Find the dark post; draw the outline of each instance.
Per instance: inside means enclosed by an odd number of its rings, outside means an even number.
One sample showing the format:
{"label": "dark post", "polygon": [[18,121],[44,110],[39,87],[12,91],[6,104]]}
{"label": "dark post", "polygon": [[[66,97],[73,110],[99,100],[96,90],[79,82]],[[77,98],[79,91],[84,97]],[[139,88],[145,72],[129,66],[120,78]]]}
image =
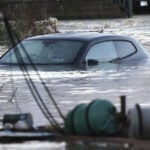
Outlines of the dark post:
{"label": "dark post", "polygon": [[122,95],[124,96],[120,96],[121,104],[121,116],[124,118],[126,115],[126,96]]}
{"label": "dark post", "polygon": [[122,2],[123,8],[125,8],[126,0],[123,0]]}
{"label": "dark post", "polygon": [[121,109],[119,114],[118,115],[118,119],[120,123],[120,134],[123,135],[125,134],[126,122],[127,119],[126,114],[126,96],[122,95],[124,96],[120,96],[120,102],[121,104],[120,109]]}
{"label": "dark post", "polygon": [[133,5],[132,0],[127,0],[127,8],[128,16],[130,19],[133,15]]}

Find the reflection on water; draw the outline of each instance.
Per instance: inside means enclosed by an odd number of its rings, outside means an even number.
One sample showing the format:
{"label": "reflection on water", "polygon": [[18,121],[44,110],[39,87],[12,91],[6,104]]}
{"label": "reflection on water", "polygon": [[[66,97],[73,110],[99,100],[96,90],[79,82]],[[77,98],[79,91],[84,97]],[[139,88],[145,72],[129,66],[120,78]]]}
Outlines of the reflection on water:
{"label": "reflection on water", "polygon": [[0,150],[65,150],[66,144],[65,142],[59,142],[61,143],[53,142],[40,142],[36,141],[34,142],[27,142],[21,143],[5,144],[0,144]]}
{"label": "reflection on water", "polygon": [[66,150],[128,150],[128,145],[124,144],[126,145],[120,145],[122,146],[115,144],[110,143],[94,142],[90,142],[92,143],[86,142],[73,142],[66,145]]}
{"label": "reflection on water", "polygon": [[[139,62],[139,65],[135,64],[131,65],[127,64],[102,64],[98,66],[80,69],[79,68],[65,67],[61,66],[61,68],[46,66],[38,67],[39,73],[48,88],[51,92],[53,96],[64,115],[71,109],[76,105],[80,103],[88,103],[96,98],[104,98],[109,100],[115,104],[119,111],[119,96],[123,95],[127,95],[127,106],[128,108],[132,107],[135,103],[142,103],[149,104],[150,83],[150,63],[144,63]],[[42,113],[36,103],[27,85],[23,74],[18,67],[14,66],[0,66],[0,93],[0,118],[6,113],[31,112],[33,115],[35,126],[48,124],[47,120]],[[82,29],[80,30],[92,30],[97,29],[97,30],[105,28],[105,31],[108,32],[118,34],[125,34],[134,37],[141,42],[147,49],[150,54],[150,38],[149,40],[150,32],[150,16],[149,15],[145,16],[136,16],[130,19],[101,20],[96,20],[88,21],[90,20],[80,21],[60,21],[61,31],[69,29],[72,30]],[[60,150],[76,150],[80,149],[82,150],[87,149],[91,150],[95,149],[104,150],[120,150],[120,148],[115,145],[108,145],[105,143],[67,143],[63,142],[58,144],[53,142],[28,142],[21,144],[0,144],[0,150],[12,149],[19,150],[26,150],[30,149],[35,150],[45,150],[49,149]],[[47,106],[60,123],[62,122],[50,99],[44,89],[35,71],[34,71],[28,66],[30,71],[29,73]],[[123,146],[122,150],[126,148]]]}
{"label": "reflection on water", "polygon": [[[138,65],[114,64],[105,64],[95,67],[90,67],[85,70],[77,70],[74,68],[69,67],[59,69],[59,67],[54,69],[49,66],[37,66],[40,75],[53,95],[53,96],[64,115],[71,109],[75,106],[80,103],[88,103],[96,98],[102,98],[107,99],[114,103],[119,111],[119,96],[123,95],[127,95],[127,106],[128,108],[132,107],[135,103],[144,103],[149,104],[150,82],[150,69],[149,71],[150,64],[148,63]],[[0,85],[1,89],[0,102],[0,116],[2,117],[4,113],[8,113],[23,112],[29,112],[33,114],[35,126],[40,125],[44,125],[48,124],[48,122],[40,110],[29,89],[25,81],[23,74],[17,66],[1,66],[0,73],[1,80]],[[61,144],[60,142],[57,147],[52,149],[72,150],[97,149],[107,150],[111,149],[117,150],[118,146],[111,145],[98,143],[98,144],[89,143],[89,144],[81,143],[67,143],[63,148],[58,146]],[[59,122],[63,121],[57,116],[59,116],[43,87],[35,71],[32,70],[30,66],[28,66],[30,71],[29,72],[34,82],[44,101],[49,109]],[[42,144],[44,149],[52,148],[54,146],[52,143],[38,143],[39,147],[37,147],[31,142],[30,144],[31,148],[36,150],[40,149]],[[21,149],[30,149],[25,142],[24,145]],[[12,145],[17,149],[20,145]],[[10,145],[2,145],[5,146],[9,148]]]}
{"label": "reflection on water", "polygon": [[[61,122],[59,115],[52,102],[44,88],[39,77],[40,76],[45,83],[49,90],[52,94],[57,103],[64,115],[71,109],[80,103],[88,103],[94,99],[98,98],[107,99],[111,101],[119,108],[119,96],[123,95],[127,95],[127,104],[128,108],[133,106],[136,103],[149,103],[150,83],[150,70],[149,72],[150,63],[147,63],[139,65],[115,64],[109,64],[105,63],[95,67],[89,67],[85,70],[79,70],[74,67],[68,66],[62,68],[58,66],[54,68],[50,66],[37,66],[38,71],[39,75],[29,66],[28,67],[29,73],[35,85],[51,113]],[[35,125],[44,125],[48,123],[46,119],[43,115],[31,93],[24,76],[20,70],[18,66],[1,66],[0,71],[1,82],[0,83],[1,94],[0,97],[1,101],[0,110],[1,111],[0,116],[2,117],[4,113],[16,113],[21,111],[24,112],[29,112],[33,114]]]}
{"label": "reflection on water", "polygon": [[[90,142],[80,142],[82,141],[76,142],[72,142],[68,143],[62,142],[56,143],[58,142],[40,142],[37,141],[33,142],[26,142],[22,144],[19,144],[19,143],[7,145],[8,144],[0,144],[0,150],[20,150],[21,147],[21,150],[129,150],[129,148],[128,144],[121,145],[110,143],[94,142],[88,143]],[[28,146],[29,145],[31,146]]]}

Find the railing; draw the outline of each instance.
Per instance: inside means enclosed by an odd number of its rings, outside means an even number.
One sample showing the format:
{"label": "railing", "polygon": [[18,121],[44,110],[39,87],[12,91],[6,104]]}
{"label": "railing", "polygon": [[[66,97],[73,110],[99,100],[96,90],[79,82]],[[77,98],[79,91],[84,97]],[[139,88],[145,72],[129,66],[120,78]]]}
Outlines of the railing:
{"label": "railing", "polygon": [[127,12],[128,16],[128,17],[132,17],[133,13],[133,7],[132,0],[112,0],[112,3],[115,4],[119,4],[120,8],[125,11]]}

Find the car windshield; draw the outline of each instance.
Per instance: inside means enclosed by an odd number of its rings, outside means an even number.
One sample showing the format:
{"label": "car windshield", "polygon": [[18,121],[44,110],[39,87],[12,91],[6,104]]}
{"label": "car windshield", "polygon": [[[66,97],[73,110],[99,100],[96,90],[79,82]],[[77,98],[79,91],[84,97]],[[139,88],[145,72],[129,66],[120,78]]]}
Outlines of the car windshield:
{"label": "car windshield", "polygon": [[73,63],[79,51],[83,44],[84,43],[80,41],[62,40],[51,40],[47,39],[37,40],[33,40],[29,39],[31,40],[25,40],[20,43],[5,54],[2,57],[0,61],[1,63],[16,64],[23,64],[21,63],[28,64],[69,64]]}

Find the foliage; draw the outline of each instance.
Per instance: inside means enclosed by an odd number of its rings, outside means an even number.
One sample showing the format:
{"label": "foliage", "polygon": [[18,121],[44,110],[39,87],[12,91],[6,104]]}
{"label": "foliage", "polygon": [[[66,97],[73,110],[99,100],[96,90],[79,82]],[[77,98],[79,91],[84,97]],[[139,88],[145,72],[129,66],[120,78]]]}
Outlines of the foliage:
{"label": "foliage", "polygon": [[[33,1],[29,3],[25,3],[24,0],[21,0],[21,1],[17,3],[13,3],[13,2],[9,4],[5,12],[7,12],[7,15],[11,21],[10,20],[13,29],[15,32],[15,34],[20,38],[18,39],[23,39],[27,37],[35,35],[52,33],[57,32],[56,26],[57,22],[58,22],[56,18],[51,18],[53,17],[47,18],[46,13],[47,9],[46,8],[45,1],[40,5],[42,8],[43,9],[38,9],[36,3],[37,5],[36,0],[31,0]],[[43,13],[43,17],[42,21],[39,21],[35,19],[39,13]],[[0,32],[1,34],[1,29]]]}

